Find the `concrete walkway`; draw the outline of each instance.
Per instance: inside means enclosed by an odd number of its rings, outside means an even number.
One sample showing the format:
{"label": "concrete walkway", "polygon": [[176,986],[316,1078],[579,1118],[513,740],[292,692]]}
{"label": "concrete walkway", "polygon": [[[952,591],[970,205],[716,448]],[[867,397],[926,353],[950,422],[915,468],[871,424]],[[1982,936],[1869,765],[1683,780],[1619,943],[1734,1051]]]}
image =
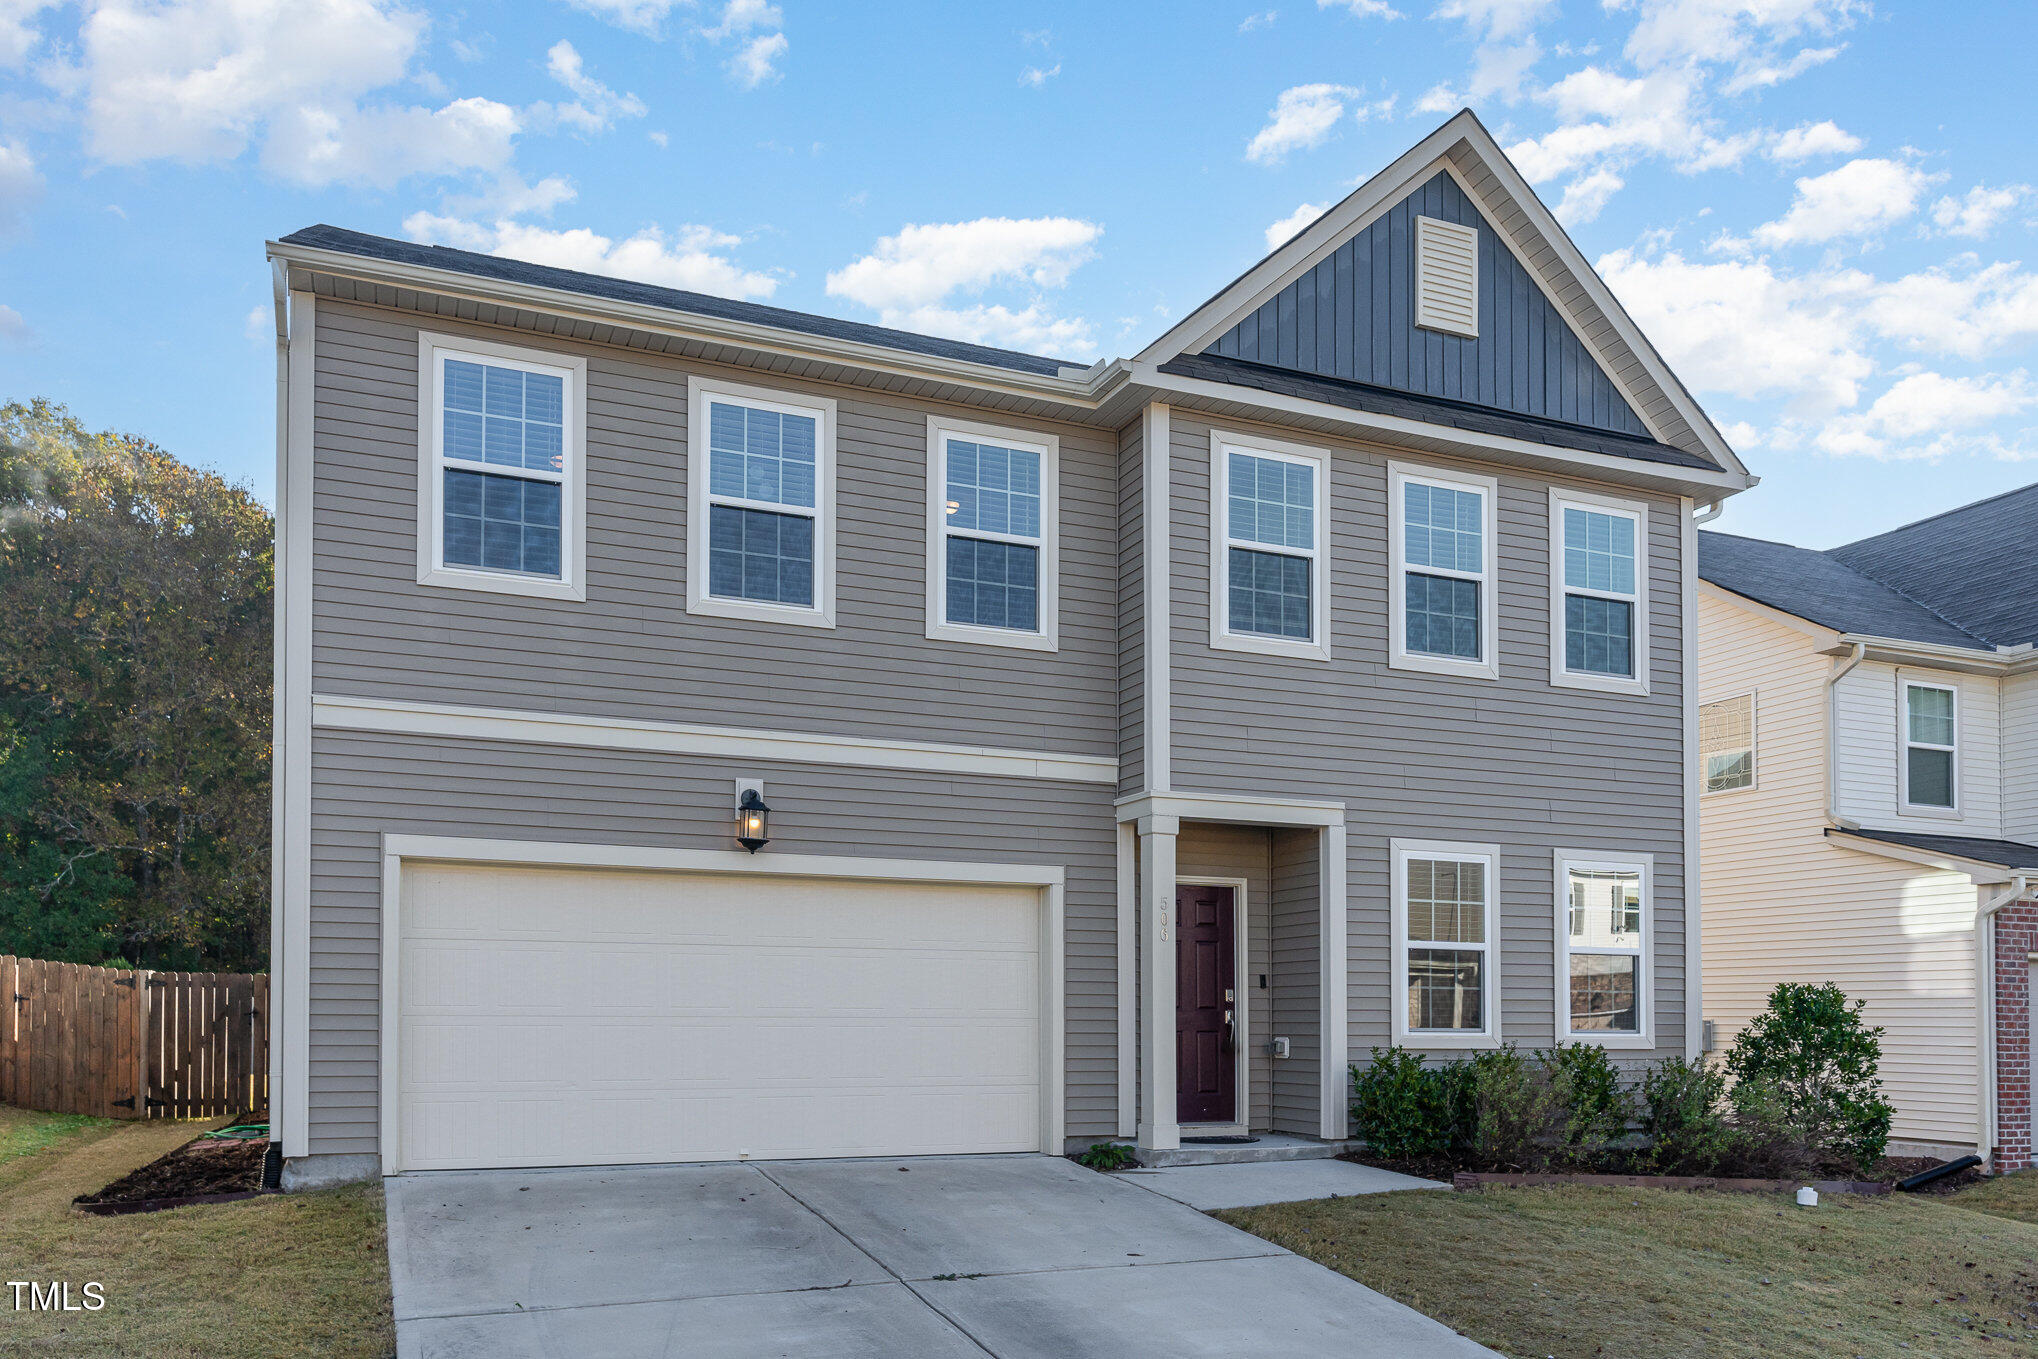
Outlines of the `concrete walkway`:
{"label": "concrete walkway", "polygon": [[454,1172],[393,1177],[385,1182],[400,1359],[638,1359],[824,1355],[834,1359],[983,1359],[1195,1359],[1199,1356],[1455,1359],[1492,1353],[1349,1279],[1215,1220],[1160,1192],[1044,1156],[726,1164],[605,1170]]}
{"label": "concrete walkway", "polygon": [[1411,1190],[1449,1190],[1449,1185],[1343,1160],[1315,1160],[1179,1167],[1118,1172],[1118,1177],[1203,1211],[1297,1201]]}

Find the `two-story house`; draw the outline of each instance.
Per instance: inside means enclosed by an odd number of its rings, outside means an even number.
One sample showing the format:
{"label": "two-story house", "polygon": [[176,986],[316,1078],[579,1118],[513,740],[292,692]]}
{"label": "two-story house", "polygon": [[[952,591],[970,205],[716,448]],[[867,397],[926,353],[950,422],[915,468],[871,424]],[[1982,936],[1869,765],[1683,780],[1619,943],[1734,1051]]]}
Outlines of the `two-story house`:
{"label": "two-story house", "polygon": [[1348,1061],[1389,1042],[1437,1052],[1582,1039],[1634,1059],[1696,1044],[1695,511],[1752,483],[1730,449],[1476,119],[1461,113],[1135,356],[1087,366],[318,226],[272,243],[280,361],[275,1120],[293,1183],[408,1169],[1067,1149],[1124,1137],[1161,1156],[1188,1138],[1283,1134],[1334,1145],[1347,1135]]}
{"label": "two-story house", "polygon": [[2032,1164],[2030,983],[2038,944],[2038,666],[2038,578],[2030,554],[2038,535],[2038,485],[1822,552],[1709,531],[1700,533],[1700,666],[1705,1013],[1722,1045],[1761,1008],[1776,982],[1833,982],[1865,1004],[1867,1022],[1884,1027],[1882,1074],[1895,1111],[1893,1148],[1942,1155],[1978,1154],[2007,1170]]}

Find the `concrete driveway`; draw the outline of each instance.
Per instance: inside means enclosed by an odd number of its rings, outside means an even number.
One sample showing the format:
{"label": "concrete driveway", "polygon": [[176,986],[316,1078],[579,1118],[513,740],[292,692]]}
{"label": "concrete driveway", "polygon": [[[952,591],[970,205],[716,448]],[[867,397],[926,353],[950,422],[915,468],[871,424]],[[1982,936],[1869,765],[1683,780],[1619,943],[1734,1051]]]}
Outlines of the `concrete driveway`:
{"label": "concrete driveway", "polygon": [[1140,1186],[1041,1155],[727,1164],[606,1170],[450,1172],[394,1177],[385,1182],[400,1359],[629,1359],[791,1356],[885,1359],[994,1355],[1004,1359],[1180,1359],[1233,1355],[1419,1359],[1491,1355],[1441,1325],[1346,1278]]}

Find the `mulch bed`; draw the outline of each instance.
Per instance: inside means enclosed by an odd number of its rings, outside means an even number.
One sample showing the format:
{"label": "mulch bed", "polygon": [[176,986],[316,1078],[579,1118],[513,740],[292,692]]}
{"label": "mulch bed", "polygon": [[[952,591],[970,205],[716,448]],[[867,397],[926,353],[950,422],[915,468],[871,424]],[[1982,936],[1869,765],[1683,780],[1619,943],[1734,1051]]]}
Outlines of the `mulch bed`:
{"label": "mulch bed", "polygon": [[[1703,1184],[1691,1177],[1572,1175],[1506,1177],[1513,1182],[1595,1184],[1642,1187],[1649,1184],[1679,1188],[1795,1188],[1798,1184],[1811,1183],[1823,1193],[1847,1192],[1868,1193],[1885,1192],[1899,1181],[1944,1163],[1943,1159],[1930,1157],[1889,1157],[1869,1168],[1859,1181],[1734,1181],[1718,1180]],[[1361,1149],[1344,1153],[1339,1159],[1451,1184],[1467,1173],[1465,1166],[1449,1158],[1398,1160],[1376,1156]],[[1950,1194],[1982,1178],[1976,1169],[1970,1168],[1913,1191],[1925,1194]],[[1481,1176],[1488,1183],[1501,1181],[1499,1176]]]}
{"label": "mulch bed", "polygon": [[1807,1183],[1822,1195],[1846,1194],[1885,1195],[1893,1192],[1889,1184],[1878,1181],[1799,1180],[1639,1175],[1474,1173],[1458,1172],[1452,1179],[1454,1189],[1475,1191],[1486,1186],[1570,1186],[1620,1188],[1655,1188],[1687,1191],[1702,1190],[1720,1192],[1792,1192]]}
{"label": "mulch bed", "polygon": [[75,1204],[89,1212],[104,1213],[147,1211],[154,1207],[180,1206],[185,1203],[226,1201],[260,1192],[263,1164],[269,1143],[266,1139],[238,1140],[200,1137],[97,1191],[74,1199]]}

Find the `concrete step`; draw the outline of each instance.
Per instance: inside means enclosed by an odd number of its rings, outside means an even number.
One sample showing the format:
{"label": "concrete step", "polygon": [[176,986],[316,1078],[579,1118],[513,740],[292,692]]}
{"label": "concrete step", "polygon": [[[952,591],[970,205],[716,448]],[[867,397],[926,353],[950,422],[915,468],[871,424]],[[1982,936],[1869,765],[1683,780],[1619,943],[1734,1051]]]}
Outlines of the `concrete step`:
{"label": "concrete step", "polygon": [[1157,1150],[1143,1147],[1137,1149],[1138,1160],[1143,1167],[1160,1168],[1191,1166],[1249,1164],[1334,1158],[1346,1149],[1347,1144],[1278,1134],[1260,1134],[1256,1142],[1245,1144],[1232,1143],[1186,1144],[1177,1149]]}

